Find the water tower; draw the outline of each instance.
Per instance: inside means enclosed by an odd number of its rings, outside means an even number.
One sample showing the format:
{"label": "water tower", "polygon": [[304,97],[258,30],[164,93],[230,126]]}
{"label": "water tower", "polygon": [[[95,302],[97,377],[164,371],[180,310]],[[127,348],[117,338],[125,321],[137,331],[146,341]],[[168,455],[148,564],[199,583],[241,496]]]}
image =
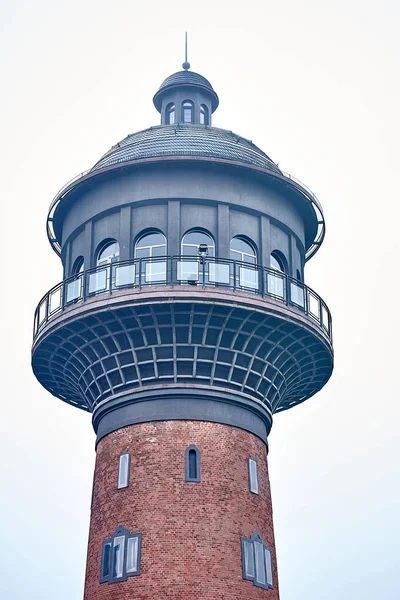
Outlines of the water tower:
{"label": "water tower", "polygon": [[161,117],[161,124],[130,135],[111,148],[92,168],[63,187],[51,205],[47,222],[48,237],[63,266],[63,281],[45,294],[35,313],[32,365],[37,379],[54,396],[93,415],[97,454],[94,478],[84,600],[177,599],[195,598],[201,600],[279,598],[271,499],[267,464],[268,440],[273,414],[293,407],[317,393],[329,379],[333,365],[331,316],[322,298],[304,283],[304,265],[321,246],[326,228],[321,208],[313,192],[283,170],[252,142],[234,132],[212,127],[212,116],[220,101],[209,81],[190,69],[186,61],[182,70],[166,78],[152,99]]}

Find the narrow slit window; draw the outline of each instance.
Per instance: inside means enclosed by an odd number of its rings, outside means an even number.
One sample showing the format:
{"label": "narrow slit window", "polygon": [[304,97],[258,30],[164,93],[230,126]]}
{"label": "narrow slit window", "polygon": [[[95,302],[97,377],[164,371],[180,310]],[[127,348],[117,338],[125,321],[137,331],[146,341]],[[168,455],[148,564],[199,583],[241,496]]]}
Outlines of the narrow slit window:
{"label": "narrow slit window", "polygon": [[196,482],[200,482],[200,454],[198,449],[195,445],[191,445],[186,449],[185,456],[185,461],[186,481]]}
{"label": "narrow slit window", "polygon": [[250,491],[253,493],[258,495],[259,491],[258,490],[258,476],[257,465],[256,460],[252,457],[250,457],[248,462],[249,470],[249,483]]}
{"label": "narrow slit window", "polygon": [[119,459],[118,480],[118,489],[124,488],[128,487],[129,483],[130,458],[129,452],[125,452],[120,455]]}
{"label": "narrow slit window", "polygon": [[103,544],[102,562],[101,569],[101,582],[106,581],[108,580],[110,572],[110,566],[111,546],[111,542],[107,542]]}

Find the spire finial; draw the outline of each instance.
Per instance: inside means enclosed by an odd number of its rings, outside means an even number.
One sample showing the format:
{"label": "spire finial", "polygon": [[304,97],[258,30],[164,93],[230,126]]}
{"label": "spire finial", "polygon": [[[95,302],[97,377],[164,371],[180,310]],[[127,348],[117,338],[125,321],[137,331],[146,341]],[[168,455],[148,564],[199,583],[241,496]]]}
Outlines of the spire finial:
{"label": "spire finial", "polygon": [[190,64],[187,59],[187,32],[185,32],[185,60],[183,64],[182,65],[183,69],[186,70],[190,69]]}

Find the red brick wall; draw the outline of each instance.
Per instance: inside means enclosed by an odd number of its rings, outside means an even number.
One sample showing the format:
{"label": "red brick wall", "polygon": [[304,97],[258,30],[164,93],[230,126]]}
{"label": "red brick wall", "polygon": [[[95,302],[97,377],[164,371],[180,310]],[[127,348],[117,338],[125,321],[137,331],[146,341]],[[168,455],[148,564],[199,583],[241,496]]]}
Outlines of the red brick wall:
{"label": "red brick wall", "polygon": [[[265,445],[259,438],[238,428],[206,422],[182,421],[167,421],[128,426],[110,434],[98,442],[84,600],[187,600],[255,600],[262,599],[279,600],[270,490]],[[111,536],[118,525],[123,525],[132,532],[142,532],[141,574],[113,584],[99,583],[102,543]],[[274,590],[265,590],[242,578],[240,536],[248,537],[257,529],[272,549]],[[185,449],[190,444],[196,444],[201,454],[201,483],[185,482]],[[118,457],[126,449],[131,453],[130,484],[128,488],[117,490]],[[252,455],[258,462],[259,495],[250,494],[248,482],[248,459]]]}

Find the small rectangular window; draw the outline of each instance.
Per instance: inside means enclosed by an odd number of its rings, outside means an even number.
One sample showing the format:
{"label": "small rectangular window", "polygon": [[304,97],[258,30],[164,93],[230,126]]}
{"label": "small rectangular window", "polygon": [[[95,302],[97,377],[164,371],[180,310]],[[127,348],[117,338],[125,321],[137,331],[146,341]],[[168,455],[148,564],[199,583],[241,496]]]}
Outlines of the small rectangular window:
{"label": "small rectangular window", "polygon": [[127,574],[132,573],[136,573],[138,570],[138,552],[139,542],[138,537],[132,537],[128,538],[127,545],[126,568]]}
{"label": "small rectangular window", "polygon": [[101,567],[101,581],[108,579],[110,570],[110,560],[111,544],[112,543],[108,542],[103,544],[102,566]]}
{"label": "small rectangular window", "polygon": [[257,464],[254,458],[250,457],[248,462],[249,466],[249,479],[250,491],[255,494],[258,494],[258,481]]}
{"label": "small rectangular window", "polygon": [[265,566],[266,570],[267,582],[268,586],[272,588],[273,587],[272,570],[271,552],[269,548],[265,547],[264,546]]}
{"label": "small rectangular window", "polygon": [[119,536],[114,538],[113,553],[113,578],[119,578],[123,577],[124,571],[123,572],[124,564],[124,558],[125,536]]}
{"label": "small rectangular window", "polygon": [[130,456],[127,452],[122,453],[119,458],[118,481],[118,489],[128,487],[129,483]]}
{"label": "small rectangular window", "polygon": [[255,575],[254,551],[253,543],[245,540],[244,539],[243,543],[244,565],[245,577],[250,579],[254,579]]}

